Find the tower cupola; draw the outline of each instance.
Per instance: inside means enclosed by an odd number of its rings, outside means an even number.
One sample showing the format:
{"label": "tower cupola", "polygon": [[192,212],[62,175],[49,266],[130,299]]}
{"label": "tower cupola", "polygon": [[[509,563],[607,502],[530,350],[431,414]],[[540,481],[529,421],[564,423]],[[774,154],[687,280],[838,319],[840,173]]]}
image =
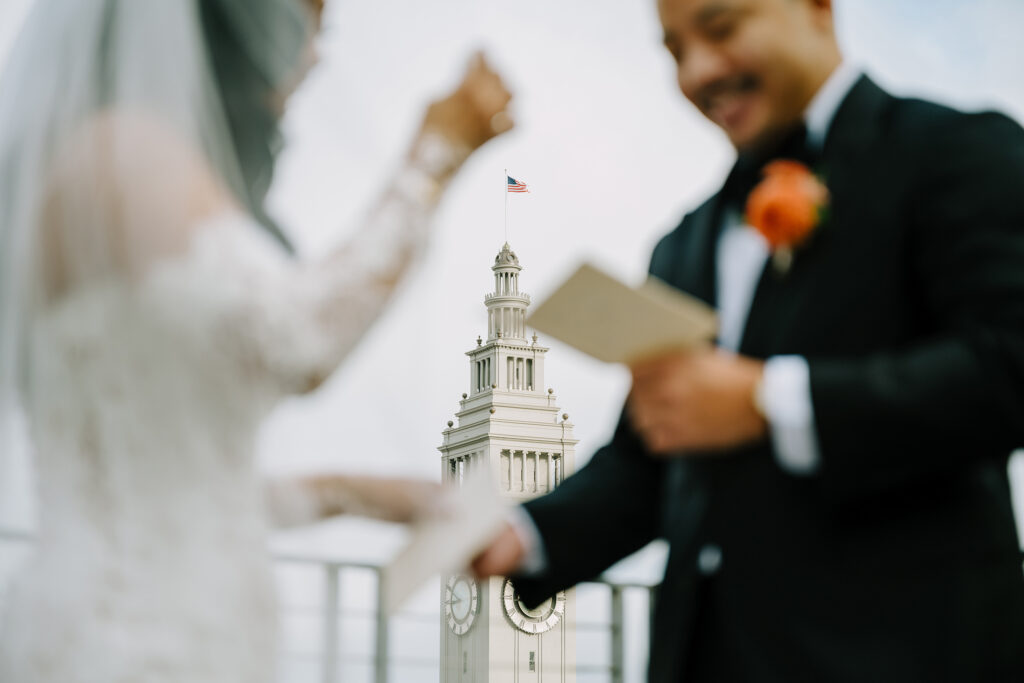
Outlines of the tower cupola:
{"label": "tower cupola", "polygon": [[522,269],[517,256],[506,242],[495,258],[495,262],[492,268],[495,280],[494,291],[485,295],[484,301],[488,311],[488,342],[499,339],[526,341],[526,314],[531,298],[519,290],[519,274]]}

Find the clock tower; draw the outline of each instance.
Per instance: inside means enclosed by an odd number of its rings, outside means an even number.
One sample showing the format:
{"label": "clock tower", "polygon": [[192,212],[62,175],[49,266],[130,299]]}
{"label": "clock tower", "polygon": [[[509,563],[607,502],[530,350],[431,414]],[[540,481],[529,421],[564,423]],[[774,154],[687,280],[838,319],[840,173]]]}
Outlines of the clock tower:
{"label": "clock tower", "polygon": [[[548,349],[539,345],[536,334],[527,340],[525,320],[530,298],[519,289],[520,260],[506,242],[494,260],[494,292],[484,295],[488,324],[486,341],[478,336],[476,347],[467,352],[470,368],[470,391],[462,395],[456,423],[449,422],[440,447],[444,484],[457,487],[474,468],[489,468],[502,497],[521,502],[552,490],[574,471],[576,442],[568,414],[560,414],[553,391],[544,387],[544,361]],[[441,597],[441,683],[575,683],[575,590],[566,590],[533,610],[520,601],[514,583],[503,577],[477,582],[467,575],[442,576]]]}

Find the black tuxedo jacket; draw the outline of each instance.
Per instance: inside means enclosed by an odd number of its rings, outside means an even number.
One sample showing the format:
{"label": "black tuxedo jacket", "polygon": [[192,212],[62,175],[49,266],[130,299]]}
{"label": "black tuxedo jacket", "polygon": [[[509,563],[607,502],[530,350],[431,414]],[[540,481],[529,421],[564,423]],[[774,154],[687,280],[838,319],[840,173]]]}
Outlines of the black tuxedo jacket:
{"label": "black tuxedo jacket", "polygon": [[[1024,681],[1024,582],[1006,472],[1008,455],[1024,443],[1024,130],[996,113],[965,114],[925,101],[894,98],[864,77],[843,100],[825,141],[818,167],[831,191],[830,213],[783,277],[767,266],[755,293],[740,351],[757,358],[796,353],[806,357],[822,465],[813,476],[797,476],[780,469],[766,441],[724,454],[669,460],[652,458],[623,419],[610,443],[555,492],[525,504],[543,538],[550,568],[542,577],[517,580],[519,592],[530,603],[593,576],[658,536],[669,539],[671,551],[654,616],[649,680],[659,683],[682,681]],[[714,253],[721,220],[717,195],[690,214],[656,246],[650,273],[714,305]],[[698,568],[700,551],[712,544],[721,550],[719,563]]]}

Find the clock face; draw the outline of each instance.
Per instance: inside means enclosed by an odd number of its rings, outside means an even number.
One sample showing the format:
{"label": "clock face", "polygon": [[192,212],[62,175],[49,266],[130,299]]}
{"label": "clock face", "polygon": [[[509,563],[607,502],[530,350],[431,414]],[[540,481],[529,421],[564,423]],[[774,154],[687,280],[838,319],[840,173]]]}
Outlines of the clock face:
{"label": "clock face", "polygon": [[552,629],[560,620],[564,614],[566,597],[564,591],[560,591],[557,595],[533,609],[529,608],[520,598],[511,580],[506,579],[503,586],[502,595],[503,604],[506,615],[515,627],[526,633],[533,634],[543,633]]}
{"label": "clock face", "polygon": [[478,610],[478,588],[475,580],[463,575],[454,575],[448,578],[446,585],[444,604],[445,615],[449,628],[457,635],[462,635],[468,632],[474,621]]}

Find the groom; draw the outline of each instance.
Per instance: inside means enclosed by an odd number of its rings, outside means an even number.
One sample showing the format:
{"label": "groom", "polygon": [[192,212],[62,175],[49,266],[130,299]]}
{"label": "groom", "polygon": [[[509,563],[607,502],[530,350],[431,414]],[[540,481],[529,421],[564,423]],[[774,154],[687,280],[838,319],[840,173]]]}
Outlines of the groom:
{"label": "groom", "polygon": [[836,41],[831,0],[659,0],[659,14],[683,95],[727,134],[740,156],[721,191],[688,215],[654,250],[651,273],[719,308],[719,348],[666,355],[633,366],[633,387],[615,436],[580,472],[551,494],[524,505],[532,524],[510,527],[473,563],[478,575],[519,573],[516,585],[526,602],[537,603],[557,590],[594,576],[659,535],[668,539],[671,551],[654,618],[649,676],[655,683],[755,681],[1024,681],[1024,583],[1006,473],[1008,456],[1024,439],[1024,131],[999,113],[965,114],[932,103],[893,97],[843,60]]}

